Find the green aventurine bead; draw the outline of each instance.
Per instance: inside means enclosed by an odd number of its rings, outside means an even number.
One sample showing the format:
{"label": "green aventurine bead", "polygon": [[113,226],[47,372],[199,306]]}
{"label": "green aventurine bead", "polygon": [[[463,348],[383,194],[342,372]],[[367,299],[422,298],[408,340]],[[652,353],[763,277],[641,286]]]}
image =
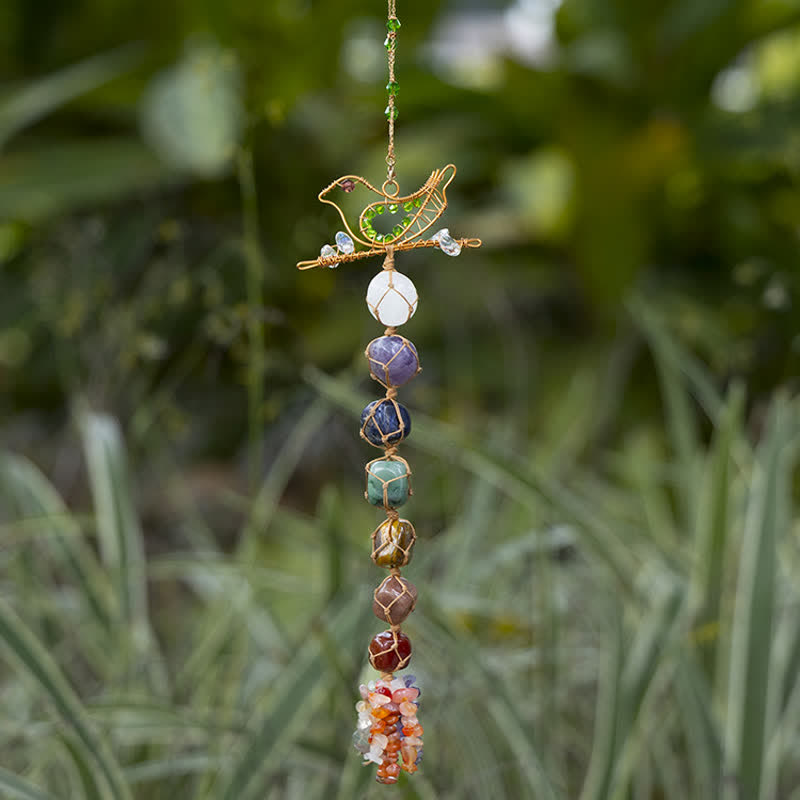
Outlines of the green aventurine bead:
{"label": "green aventurine bead", "polygon": [[388,90],[389,95],[394,96],[398,95],[399,89],[399,84],[391,80],[386,86],[387,92]]}
{"label": "green aventurine bead", "polygon": [[396,32],[401,26],[400,20],[396,17],[388,18],[387,24],[387,28],[389,31]]}
{"label": "green aventurine bead", "polygon": [[406,211],[412,211],[414,207],[413,201],[406,201],[403,205],[403,209]]}
{"label": "green aventurine bead", "polygon": [[365,220],[369,220],[373,219],[376,213],[374,209],[370,208],[365,211],[363,216]]}
{"label": "green aventurine bead", "polygon": [[381,460],[371,462],[367,467],[367,484],[365,496],[371,504],[378,506],[384,506],[393,508],[401,506],[407,501],[409,494],[409,488],[408,469],[402,461]]}
{"label": "green aventurine bead", "polygon": [[400,225],[396,225],[392,230],[392,234],[393,233],[395,237],[400,235],[404,232],[404,228]]}
{"label": "green aventurine bead", "polygon": [[413,202],[415,207],[420,207],[422,203],[421,199],[420,198],[416,198]]}
{"label": "green aventurine bead", "polygon": [[407,226],[412,222],[412,217],[410,216],[405,216],[402,220],[401,222],[402,226],[406,227]]}
{"label": "green aventurine bead", "polygon": [[385,212],[385,208],[384,205],[378,205],[374,207],[374,209],[376,214],[381,215]]}
{"label": "green aventurine bead", "polygon": [[393,214],[397,213],[398,209],[398,205],[396,204],[390,204],[388,207],[389,213]]}

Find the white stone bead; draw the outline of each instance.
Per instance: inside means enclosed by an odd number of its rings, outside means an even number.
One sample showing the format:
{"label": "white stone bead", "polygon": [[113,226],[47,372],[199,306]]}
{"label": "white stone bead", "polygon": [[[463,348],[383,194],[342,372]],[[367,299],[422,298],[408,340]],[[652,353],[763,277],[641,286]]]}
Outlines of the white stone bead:
{"label": "white stone bead", "polygon": [[394,327],[404,324],[412,317],[416,310],[418,302],[418,296],[415,286],[408,277],[394,270],[384,270],[373,278],[368,287],[366,301],[371,314],[383,325]]}

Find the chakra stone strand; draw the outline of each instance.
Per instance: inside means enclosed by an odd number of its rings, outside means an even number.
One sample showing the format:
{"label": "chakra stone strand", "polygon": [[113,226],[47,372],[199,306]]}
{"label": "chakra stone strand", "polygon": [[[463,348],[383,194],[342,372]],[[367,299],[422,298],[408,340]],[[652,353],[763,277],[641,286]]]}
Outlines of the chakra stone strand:
{"label": "chakra stone strand", "polygon": [[372,315],[386,327],[384,335],[371,341],[365,351],[371,377],[385,388],[385,397],[368,404],[362,412],[360,436],[373,446],[384,449],[384,455],[367,463],[365,499],[372,504],[383,508],[387,517],[372,533],[372,558],[375,564],[391,571],[373,592],[373,612],[391,627],[373,636],[368,649],[370,664],[382,673],[380,680],[361,687],[362,700],[356,706],[359,716],[353,744],[364,755],[365,763],[378,763],[377,780],[382,783],[396,783],[400,771],[415,772],[422,756],[422,730],[417,717],[419,690],[410,679],[395,678],[393,673],[406,667],[411,659],[411,642],[401,629],[401,624],[414,609],[417,598],[416,586],[400,575],[400,568],[410,563],[416,536],[412,522],[400,518],[398,510],[412,493],[410,482],[411,470],[407,461],[396,454],[397,446],[411,432],[411,420],[407,409],[396,401],[397,390],[420,372],[418,352],[414,344],[396,332],[396,328],[409,320],[417,308],[417,294],[413,282],[394,270],[394,252],[388,247],[383,271],[371,281],[367,294],[367,305]]}

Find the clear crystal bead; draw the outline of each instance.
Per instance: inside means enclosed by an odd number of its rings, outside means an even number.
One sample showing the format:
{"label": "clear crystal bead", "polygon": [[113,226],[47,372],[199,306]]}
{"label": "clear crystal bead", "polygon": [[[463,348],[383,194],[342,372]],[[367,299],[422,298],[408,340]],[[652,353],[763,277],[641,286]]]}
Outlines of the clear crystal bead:
{"label": "clear crystal bead", "polygon": [[[321,248],[320,252],[320,256],[324,258],[332,257],[337,255],[336,251],[330,244],[326,244]],[[332,269],[339,266],[338,262],[328,266]]]}
{"label": "clear crystal bead", "polygon": [[336,233],[335,239],[336,244],[340,252],[344,254],[350,254],[354,252],[354,243],[352,238],[346,233],[342,231]]}
{"label": "clear crystal bead", "polygon": [[353,735],[352,739],[354,747],[363,754],[366,754],[370,749],[368,733],[358,730]]}
{"label": "clear crystal bead", "polygon": [[461,251],[461,247],[460,243],[450,236],[449,229],[444,228],[434,234],[431,238],[431,240],[437,242],[441,250],[448,255],[453,256],[458,256]]}

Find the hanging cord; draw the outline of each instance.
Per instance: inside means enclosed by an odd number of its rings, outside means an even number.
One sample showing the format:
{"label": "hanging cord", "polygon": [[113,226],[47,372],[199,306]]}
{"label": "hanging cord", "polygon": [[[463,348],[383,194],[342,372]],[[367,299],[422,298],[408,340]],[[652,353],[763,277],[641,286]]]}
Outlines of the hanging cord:
{"label": "hanging cord", "polygon": [[395,67],[397,30],[400,26],[400,22],[396,15],[396,0],[388,0],[387,28],[388,32],[385,43],[387,50],[388,74],[389,79],[387,84],[388,102],[385,112],[388,119],[388,144],[386,162],[388,167],[387,174],[387,181],[394,181],[396,176],[396,159],[394,147],[394,137],[395,121],[397,116],[396,95],[399,87],[396,80]]}

